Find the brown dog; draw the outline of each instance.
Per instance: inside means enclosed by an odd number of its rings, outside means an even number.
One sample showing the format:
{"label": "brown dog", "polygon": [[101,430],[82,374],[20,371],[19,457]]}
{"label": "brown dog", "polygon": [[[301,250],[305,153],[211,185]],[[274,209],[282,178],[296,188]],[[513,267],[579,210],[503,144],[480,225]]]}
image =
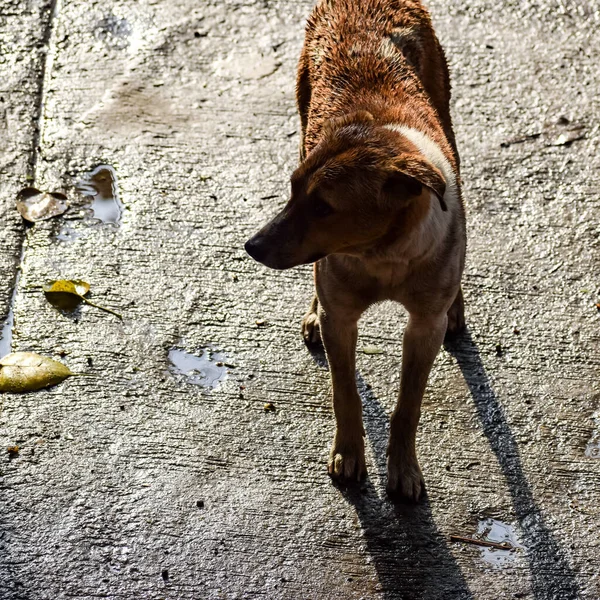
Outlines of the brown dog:
{"label": "brown dog", "polygon": [[302,127],[301,164],[291,177],[291,198],[283,210],[245,245],[249,255],[269,267],[280,270],[315,261],[316,295],[301,326],[306,343],[324,342],[333,382],[333,403],[337,427],[329,462],[329,474],[336,479],[360,479],[365,473],[362,407],[355,380],[355,351],[358,319],[371,304],[388,299],[400,301],[410,314],[404,335],[401,387],[398,404],[392,416],[388,456],[388,493],[417,500],[424,486],[416,455],[415,440],[422,399],[429,373],[446,333],[456,333],[464,327],[463,303],[460,281],[463,269],[466,241],[457,152],[449,113],[450,88],[447,64],[428,15],[419,0],[321,0],[309,20],[298,72],[297,95]]}

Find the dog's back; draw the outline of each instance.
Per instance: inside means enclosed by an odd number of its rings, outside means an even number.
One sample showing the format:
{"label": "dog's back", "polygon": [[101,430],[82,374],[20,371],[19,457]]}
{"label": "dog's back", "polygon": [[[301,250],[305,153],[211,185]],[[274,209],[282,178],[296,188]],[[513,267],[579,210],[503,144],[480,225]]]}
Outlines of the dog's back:
{"label": "dog's back", "polygon": [[429,14],[419,0],[321,0],[308,20],[305,43],[300,60],[297,89],[299,107],[305,135],[304,141],[306,154],[318,143],[323,125],[330,118],[345,114],[350,108],[367,110],[379,120],[417,125],[414,119],[424,121],[438,143],[458,169],[458,160],[449,110],[450,86],[447,65],[443,51],[433,30]]}

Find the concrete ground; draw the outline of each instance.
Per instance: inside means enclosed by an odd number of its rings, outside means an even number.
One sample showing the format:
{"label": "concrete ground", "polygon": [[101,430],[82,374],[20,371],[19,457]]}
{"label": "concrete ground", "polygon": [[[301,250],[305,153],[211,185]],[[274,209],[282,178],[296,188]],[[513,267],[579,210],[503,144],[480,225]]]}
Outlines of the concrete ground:
{"label": "concrete ground", "polygon": [[[373,309],[363,320],[359,347],[376,346],[383,354],[359,354],[359,384],[364,398],[369,478],[360,490],[338,489],[327,478],[325,465],[333,428],[328,375],[320,356],[311,356],[302,343],[298,326],[311,294],[310,267],[271,272],[246,257],[242,242],[284,203],[297,157],[299,125],[294,106],[294,74],[310,0],[54,0],[0,1],[0,317],[14,314],[14,328],[5,327],[2,345],[62,358],[73,370],[93,376],[72,378],[50,390],[0,398],[0,596],[1,600],[78,599],[477,599],[600,599],[600,313],[600,34],[599,0],[430,0],[430,10],[450,61],[454,91],[453,109],[468,208],[469,244],[465,284],[469,333],[437,357],[424,404],[418,444],[429,497],[419,506],[393,506],[384,493],[386,427],[398,388],[403,310],[388,304]],[[123,212],[120,224],[94,222],[76,183],[99,164],[113,167]],[[69,318],[48,304],[40,290],[44,281],[77,277],[90,281],[94,301],[123,313],[123,321],[89,306]],[[28,185],[67,192],[73,206],[64,216],[26,228],[14,207],[17,191]],[[489,539],[511,539],[516,551],[491,550],[450,540],[451,535],[471,537],[487,529]],[[198,374],[172,362],[202,360]]]}

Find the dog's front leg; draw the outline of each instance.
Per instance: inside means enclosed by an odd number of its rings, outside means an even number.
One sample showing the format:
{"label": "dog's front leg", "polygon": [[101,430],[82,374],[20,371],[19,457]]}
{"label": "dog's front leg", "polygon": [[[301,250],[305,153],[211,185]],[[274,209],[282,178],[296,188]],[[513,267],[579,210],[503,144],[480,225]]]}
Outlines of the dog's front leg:
{"label": "dog's front leg", "polygon": [[427,381],[431,368],[443,341],[447,326],[447,317],[445,313],[433,316],[427,316],[411,314],[404,334],[401,385],[399,401],[391,419],[388,452],[388,493],[392,496],[397,496],[414,501],[418,501],[424,486],[423,479],[416,455],[416,432],[420,414],[420,408]]}
{"label": "dog's front leg", "polygon": [[336,422],[336,431],[328,463],[328,472],[332,478],[346,480],[361,480],[366,473],[364,450],[364,431],[362,417],[362,403],[357,389],[355,375],[355,352],[357,340],[357,322],[363,310],[349,309],[332,298],[324,297],[320,292],[318,312],[321,333],[327,356],[332,379],[333,397],[333,405]]}

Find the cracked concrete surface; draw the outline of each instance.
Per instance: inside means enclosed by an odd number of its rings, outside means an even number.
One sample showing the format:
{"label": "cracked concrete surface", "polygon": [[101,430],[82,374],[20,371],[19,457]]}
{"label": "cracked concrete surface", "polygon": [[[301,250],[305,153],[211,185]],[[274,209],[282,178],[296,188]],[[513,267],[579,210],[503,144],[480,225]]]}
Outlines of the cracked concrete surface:
{"label": "cracked concrete surface", "polygon": [[[469,235],[465,289],[469,332],[437,358],[423,407],[418,446],[429,497],[421,506],[394,506],[384,497],[386,426],[398,388],[403,310],[388,303],[372,309],[362,321],[359,346],[378,346],[384,354],[358,354],[359,384],[364,402],[369,478],[361,490],[334,488],[326,475],[326,457],[333,430],[328,375],[320,356],[311,356],[300,339],[299,322],[311,295],[310,268],[273,273],[252,262],[243,252],[243,241],[283,204],[297,156],[299,126],[293,98],[295,67],[311,2],[148,0],[140,1],[0,1],[0,315],[7,315],[17,270],[22,271],[14,302],[13,350],[31,350],[52,356],[64,349],[71,370],[90,374],[39,393],[1,397],[0,598],[7,600],[76,598],[454,599],[599,599],[599,509],[600,321],[600,120],[600,3],[596,0],[541,0],[537,2],[433,0],[428,4],[450,61],[454,90],[453,113],[462,162]],[[100,164],[114,167],[124,211],[120,226],[92,222],[75,187],[78,180]],[[87,306],[70,319],[46,303],[40,285],[57,278],[84,278],[92,284],[93,300],[124,313],[124,321]],[[25,228],[13,205],[18,189],[32,184],[41,189],[66,191],[74,207],[62,217]],[[488,518],[505,524],[524,548],[491,562],[477,546],[450,542],[450,535],[473,536]],[[204,358],[227,374],[212,390],[174,371],[167,356],[174,347]]]}

